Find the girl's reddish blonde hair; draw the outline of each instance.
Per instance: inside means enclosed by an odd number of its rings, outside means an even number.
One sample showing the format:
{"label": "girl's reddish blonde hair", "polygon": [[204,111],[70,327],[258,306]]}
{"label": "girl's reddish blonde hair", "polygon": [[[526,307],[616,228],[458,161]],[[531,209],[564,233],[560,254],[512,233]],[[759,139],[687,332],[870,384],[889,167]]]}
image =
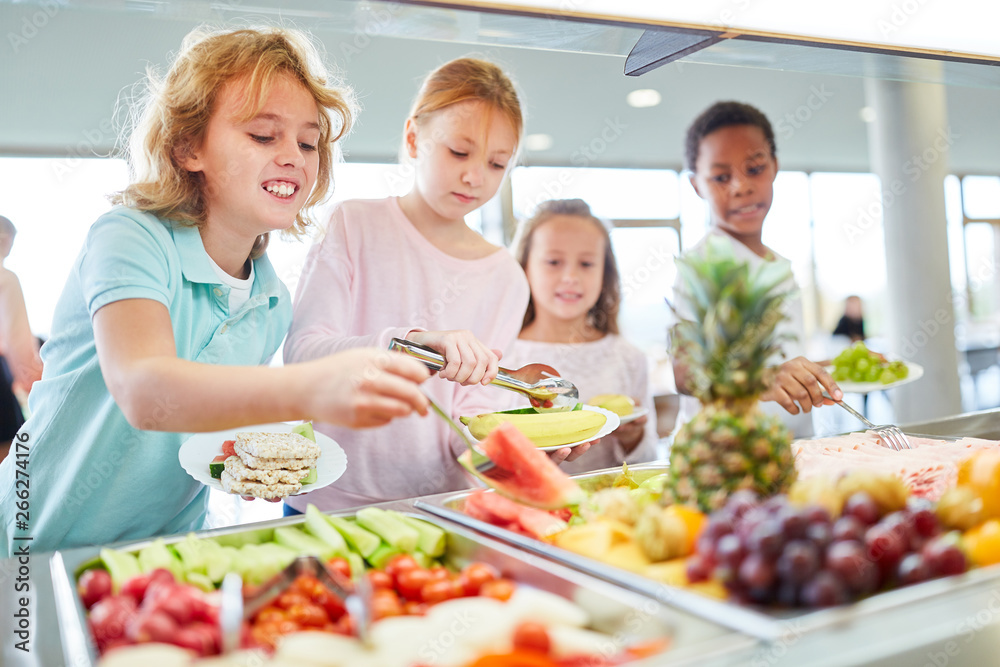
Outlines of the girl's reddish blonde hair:
{"label": "girl's reddish blonde hair", "polygon": [[[339,84],[323,64],[317,48],[303,32],[277,27],[243,29],[219,32],[197,29],[187,36],[166,76],[161,80],[150,70],[146,92],[138,108],[127,150],[131,173],[130,186],[112,197],[112,203],[122,204],[198,227],[208,218],[202,175],[186,171],[179,162],[187,148],[201,144],[222,86],[237,78],[245,82],[244,100],[239,119],[245,121],[254,117],[264,105],[275,81],[281,76],[292,76],[313,96],[319,109],[320,138],[316,148],[320,161],[315,185],[293,226],[292,233],[302,233],[311,222],[308,209],[326,198],[330,186],[335,143],[349,131],[355,111],[350,91]],[[252,255],[257,258],[266,248],[268,235],[259,236]]]}
{"label": "girl's reddish blonde hair", "polygon": [[510,122],[517,136],[519,147],[524,124],[522,108],[515,86],[507,75],[496,65],[484,60],[466,57],[453,60],[432,71],[424,80],[411,108],[409,116],[418,124],[435,112],[452,105],[467,101],[481,101],[494,108]]}
{"label": "girl's reddish blonde hair", "polygon": [[[618,320],[621,298],[620,277],[615,256],[613,252],[609,231],[604,222],[593,214],[588,204],[580,199],[547,200],[539,204],[532,216],[524,220],[519,227],[517,235],[513,243],[515,258],[526,272],[535,231],[548,220],[556,216],[573,216],[591,222],[602,232],[605,242],[605,249],[601,292],[596,303],[588,312],[588,323],[601,333],[608,334],[619,334]],[[534,321],[536,315],[533,298],[529,297],[529,303],[526,309],[522,325],[522,329]]]}

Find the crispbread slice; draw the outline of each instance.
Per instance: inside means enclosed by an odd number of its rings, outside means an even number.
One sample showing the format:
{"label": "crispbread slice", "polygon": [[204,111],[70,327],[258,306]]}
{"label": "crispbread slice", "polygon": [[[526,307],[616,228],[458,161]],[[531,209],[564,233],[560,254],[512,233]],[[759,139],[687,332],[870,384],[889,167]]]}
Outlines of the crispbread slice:
{"label": "crispbread slice", "polygon": [[297,493],[301,488],[301,484],[297,482],[293,484],[265,484],[258,482],[233,479],[228,471],[223,470],[220,480],[221,486],[226,492],[246,496],[251,496],[264,499],[281,498]]}
{"label": "crispbread slice", "polygon": [[252,468],[258,470],[298,470],[307,469],[316,465],[318,457],[302,458],[264,458],[255,456],[245,451],[237,444],[234,448],[237,455],[248,468]]}
{"label": "crispbread slice", "polygon": [[260,470],[247,467],[238,456],[229,456],[224,463],[225,470],[236,480],[253,481],[265,484],[293,484],[299,482],[308,475],[308,468],[296,470],[275,469],[271,470],[266,469]]}
{"label": "crispbread slice", "polygon": [[300,434],[292,433],[239,432],[236,435],[236,445],[252,456],[259,458],[286,459],[313,458],[320,456],[320,449],[318,445]]}

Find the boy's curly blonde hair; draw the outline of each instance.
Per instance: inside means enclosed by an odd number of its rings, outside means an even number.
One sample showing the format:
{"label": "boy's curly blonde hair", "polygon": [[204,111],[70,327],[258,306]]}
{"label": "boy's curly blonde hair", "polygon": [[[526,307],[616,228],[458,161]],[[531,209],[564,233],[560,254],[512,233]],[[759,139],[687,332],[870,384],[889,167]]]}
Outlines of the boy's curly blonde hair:
{"label": "boy's curly blonde hair", "polygon": [[[293,225],[292,233],[302,233],[311,222],[308,211],[311,207],[324,200],[330,187],[335,143],[349,131],[354,116],[354,104],[349,90],[339,84],[323,65],[318,49],[305,34],[296,30],[274,27],[216,31],[198,29],[188,35],[166,76],[161,80],[150,70],[145,98],[136,111],[137,116],[127,149],[131,173],[130,186],[112,197],[111,201],[195,226],[203,224],[208,216],[202,177],[183,168],[180,161],[186,150],[202,141],[220,91],[233,78],[245,78],[246,92],[239,119],[246,121],[254,117],[264,105],[275,81],[280,75],[290,75],[300,82],[315,100],[319,109],[320,138],[317,144],[319,163],[315,186]],[[258,238],[251,256],[259,257],[267,247],[267,234]]]}

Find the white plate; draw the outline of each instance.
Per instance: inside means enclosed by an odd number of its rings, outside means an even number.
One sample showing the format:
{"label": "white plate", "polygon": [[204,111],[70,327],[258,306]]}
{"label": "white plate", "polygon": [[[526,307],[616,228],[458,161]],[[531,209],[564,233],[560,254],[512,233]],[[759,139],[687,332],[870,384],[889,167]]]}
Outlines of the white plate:
{"label": "white plate", "polygon": [[[290,433],[296,424],[278,423],[244,427],[216,432],[195,434],[182,444],[178,454],[180,463],[187,473],[196,480],[211,488],[224,492],[220,480],[212,478],[209,469],[209,465],[213,459],[221,454],[223,442],[227,440],[235,440],[237,432],[259,432]],[[316,443],[321,449],[321,454],[317,461],[317,479],[314,483],[302,485],[301,494],[327,486],[337,480],[347,468],[347,458],[345,452],[335,441],[319,432],[315,432]]]}
{"label": "white plate", "polygon": [[606,436],[615,430],[619,426],[620,422],[618,415],[610,411],[595,406],[587,405],[583,405],[582,409],[594,412],[598,412],[605,415],[607,420],[604,426],[593,436],[588,439],[566,444],[546,447],[538,447],[543,451],[555,451],[567,447],[574,447],[597,439]]}
{"label": "white plate", "polygon": [[[884,384],[880,382],[859,382],[845,381],[836,383],[844,393],[853,393],[864,394],[894,388],[917,380],[921,378],[924,372],[923,368],[918,364],[911,362],[904,362],[907,367],[909,372],[906,378],[890,383]],[[834,366],[829,366],[826,370],[832,374]]]}
{"label": "white plate", "polygon": [[626,416],[620,418],[620,424],[623,425],[631,422],[641,417],[645,416],[650,413],[648,407],[634,407],[633,412]]}

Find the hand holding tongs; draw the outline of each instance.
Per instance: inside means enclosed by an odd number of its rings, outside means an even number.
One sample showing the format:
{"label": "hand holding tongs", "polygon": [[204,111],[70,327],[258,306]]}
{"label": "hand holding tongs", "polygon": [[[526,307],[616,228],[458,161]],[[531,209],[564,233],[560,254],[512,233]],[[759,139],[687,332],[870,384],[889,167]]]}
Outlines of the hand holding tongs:
{"label": "hand holding tongs", "polygon": [[[537,412],[562,412],[572,410],[579,401],[579,393],[574,384],[559,377],[557,372],[550,366],[535,363],[527,365],[514,371],[500,368],[496,377],[491,384],[526,395]],[[405,339],[393,338],[388,349],[403,352],[420,360],[433,372],[437,372],[444,368],[446,362],[444,357],[434,349]]]}

